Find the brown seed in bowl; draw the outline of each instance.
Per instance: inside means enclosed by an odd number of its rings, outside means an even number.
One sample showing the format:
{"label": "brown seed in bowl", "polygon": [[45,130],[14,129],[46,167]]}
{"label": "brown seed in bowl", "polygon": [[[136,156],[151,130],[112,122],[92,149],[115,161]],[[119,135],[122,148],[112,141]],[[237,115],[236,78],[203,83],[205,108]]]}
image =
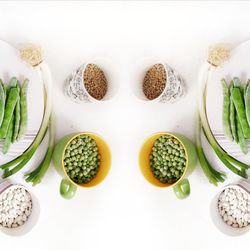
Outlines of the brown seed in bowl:
{"label": "brown seed in bowl", "polygon": [[104,73],[97,65],[93,64],[88,64],[85,69],[84,74],[84,84],[87,91],[92,97],[98,100],[99,100],[103,99],[107,91],[107,80],[104,74]]}
{"label": "brown seed in bowl", "polygon": [[155,64],[148,70],[145,76],[143,83],[143,91],[146,97],[150,100],[152,100],[156,98],[162,93],[165,88],[166,84],[166,71],[163,65],[161,64]]}

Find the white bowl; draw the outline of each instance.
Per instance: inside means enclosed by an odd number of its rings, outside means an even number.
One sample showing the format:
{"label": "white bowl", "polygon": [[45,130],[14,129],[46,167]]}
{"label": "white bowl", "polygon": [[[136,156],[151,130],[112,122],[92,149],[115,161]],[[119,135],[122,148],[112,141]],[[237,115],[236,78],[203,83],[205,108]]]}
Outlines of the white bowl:
{"label": "white bowl", "polygon": [[[95,102],[100,102],[109,100],[114,97],[118,90],[118,88],[117,81],[115,76],[116,68],[109,60],[101,58],[95,58],[97,59],[92,59],[85,63],[80,66],[70,74],[70,75],[65,81],[64,87],[64,91],[65,95],[75,102],[79,103],[84,102],[82,103]],[[84,84],[83,73],[85,70],[88,64],[96,64],[102,70],[103,70],[105,77],[106,77],[108,86],[107,91],[103,99],[99,100],[96,99],[90,95],[86,89]]]}
{"label": "white bowl", "polygon": [[219,213],[218,206],[218,200],[220,195],[225,189],[230,188],[240,189],[241,191],[247,193],[245,194],[250,195],[250,187],[249,183],[245,182],[246,181],[242,181],[238,184],[236,184],[228,185],[222,188],[218,194],[213,198],[210,207],[210,212],[212,220],[217,229],[223,233],[229,236],[239,236],[244,234],[249,231],[250,227],[250,225],[247,226],[242,228],[234,228],[231,226],[226,224]]}
{"label": "white bowl", "polygon": [[[182,97],[185,93],[185,84],[183,79],[178,72],[171,67],[160,58],[155,57],[147,57],[143,58],[135,64],[134,70],[132,76],[131,83],[132,83],[131,87],[132,91],[137,98],[143,101],[157,102],[166,103],[172,103],[176,101]],[[167,76],[166,84],[165,88],[161,94],[157,98],[150,100],[146,97],[143,91],[143,81],[145,76],[147,72],[154,64],[162,64],[166,70]]]}
{"label": "white bowl", "polygon": [[28,190],[23,186],[18,184],[13,184],[8,181],[4,181],[4,182],[0,184],[0,195],[7,190],[16,188],[20,187],[25,189],[31,195],[32,201],[32,211],[27,221],[22,225],[18,227],[14,228],[7,228],[0,225],[0,231],[7,234],[11,236],[21,236],[26,234],[31,231],[31,229],[35,226],[38,221],[38,220],[40,213],[40,207],[38,201],[34,195]]}

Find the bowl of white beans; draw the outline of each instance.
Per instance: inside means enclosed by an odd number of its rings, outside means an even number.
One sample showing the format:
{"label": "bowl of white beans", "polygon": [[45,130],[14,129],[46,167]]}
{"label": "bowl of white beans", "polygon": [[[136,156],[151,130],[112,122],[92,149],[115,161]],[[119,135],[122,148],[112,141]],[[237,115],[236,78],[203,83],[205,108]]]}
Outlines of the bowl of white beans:
{"label": "bowl of white beans", "polygon": [[247,232],[250,228],[250,184],[242,180],[240,183],[225,186],[213,199],[211,205],[211,216],[213,221],[215,225],[221,232],[230,236],[239,236]]}
{"label": "bowl of white beans", "polygon": [[8,180],[4,182],[0,183],[0,230],[5,233],[9,235],[16,236],[20,236],[25,234],[29,232],[33,228],[37,221],[39,216],[39,206],[37,201],[33,194],[30,193],[24,186],[17,184],[10,183]]}

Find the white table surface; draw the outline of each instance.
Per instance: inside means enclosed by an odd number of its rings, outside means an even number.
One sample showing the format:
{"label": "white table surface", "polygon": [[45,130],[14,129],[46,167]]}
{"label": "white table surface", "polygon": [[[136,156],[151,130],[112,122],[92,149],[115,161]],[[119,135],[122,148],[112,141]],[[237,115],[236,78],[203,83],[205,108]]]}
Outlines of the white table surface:
{"label": "white table surface", "polygon": [[[60,177],[55,171],[52,166],[43,182],[35,188],[29,187],[39,199],[41,210],[39,222],[29,234],[18,238],[10,237],[0,233],[0,249],[36,250],[65,249],[106,250],[118,249],[122,250],[185,249],[232,249],[249,246],[249,233],[238,238],[225,236],[214,225],[210,216],[210,205],[212,199],[219,189],[210,185],[198,166],[190,178],[192,192],[189,198],[181,201],[176,198],[172,190],[154,188],[143,179],[137,164],[138,151],[143,140],[154,131],[173,131],[180,132],[194,139],[194,131],[197,90],[197,73],[204,58],[207,46],[214,42],[226,41],[236,45],[250,38],[250,3],[243,2],[117,2],[0,2],[0,38],[16,45],[22,42],[37,42],[43,46],[54,80],[54,108],[56,115],[56,138],[75,131],[91,131],[102,135],[107,141],[112,149],[113,159],[112,169],[104,182],[96,188],[78,190],[75,198],[69,201],[62,199],[58,192]],[[132,77],[135,64],[144,57],[160,57],[181,73],[187,82],[188,93],[180,102],[170,105],[146,103],[136,99],[131,91]],[[97,57],[111,61],[115,82],[120,87],[115,97],[108,102],[78,105],[65,98],[62,92],[63,80],[80,64]],[[35,165],[41,158],[41,149],[24,171]],[[211,160],[216,163],[214,155]]]}

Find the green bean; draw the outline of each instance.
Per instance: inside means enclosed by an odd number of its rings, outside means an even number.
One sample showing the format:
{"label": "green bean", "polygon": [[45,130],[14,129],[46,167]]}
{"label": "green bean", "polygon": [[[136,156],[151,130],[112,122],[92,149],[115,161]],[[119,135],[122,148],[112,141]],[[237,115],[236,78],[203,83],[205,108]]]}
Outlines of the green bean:
{"label": "green bean", "polygon": [[237,132],[239,143],[241,150],[244,154],[247,154],[248,153],[248,149],[246,143],[242,129],[239,119],[238,115],[237,117],[236,115],[236,120]]}
{"label": "green bean", "polygon": [[4,118],[5,106],[5,95],[2,81],[0,78],[0,127],[2,123]]}
{"label": "green bean", "polygon": [[234,87],[232,91],[232,97],[233,101],[239,121],[241,125],[242,130],[245,138],[250,138],[250,128],[247,121],[246,114],[245,110],[244,103],[241,92],[240,88],[236,87]]}
{"label": "green bean", "polygon": [[234,105],[232,97],[232,93],[231,95],[233,88],[233,82],[231,82],[230,87],[230,123],[233,139],[234,139],[236,143],[238,143],[238,139],[236,125],[236,117],[235,119],[236,114]]}
{"label": "green bean", "polygon": [[20,125],[18,134],[17,138],[18,142],[24,135],[26,131],[27,127],[28,118],[27,103],[27,93],[29,80],[27,78],[23,83],[22,88],[21,86],[20,104],[21,117],[20,121]]}
{"label": "green bean", "polygon": [[14,123],[14,129],[12,139],[12,143],[14,143],[16,141],[19,130],[20,122],[20,86],[18,82],[17,87],[19,93],[19,97],[17,101],[14,113],[15,114]]}
{"label": "green bean", "polygon": [[233,81],[234,87],[242,88],[241,87],[241,82],[239,78],[238,77],[234,77],[232,81]]}
{"label": "green bean", "polygon": [[225,79],[222,79],[221,82],[223,90],[223,112],[222,116],[223,120],[223,127],[225,135],[229,140],[233,140],[232,131],[231,132],[230,121],[230,96],[228,87],[226,82]]}
{"label": "green bean", "polygon": [[7,133],[5,140],[5,142],[3,148],[3,154],[6,154],[8,152],[11,145],[11,141],[13,132],[14,122],[14,116],[12,116],[11,120]]}
{"label": "green bean", "polygon": [[17,88],[11,88],[8,96],[5,110],[4,117],[0,130],[0,138],[5,138],[11,121],[16,104],[17,100],[18,100],[19,96]]}
{"label": "green bean", "polygon": [[17,81],[16,77],[12,77],[8,86],[9,88],[13,88],[17,87]]}
{"label": "green bean", "polygon": [[245,101],[246,117],[249,125],[250,127],[250,78],[247,83],[247,86],[245,96]]}
{"label": "green bean", "polygon": [[249,79],[244,86],[243,89],[243,98],[245,101],[246,96],[247,88],[249,84]]}
{"label": "green bean", "polygon": [[5,99],[4,97],[5,103],[6,105],[7,93],[7,88],[6,84],[3,83],[1,79],[0,79],[2,87],[3,87],[4,93],[4,95]]}

